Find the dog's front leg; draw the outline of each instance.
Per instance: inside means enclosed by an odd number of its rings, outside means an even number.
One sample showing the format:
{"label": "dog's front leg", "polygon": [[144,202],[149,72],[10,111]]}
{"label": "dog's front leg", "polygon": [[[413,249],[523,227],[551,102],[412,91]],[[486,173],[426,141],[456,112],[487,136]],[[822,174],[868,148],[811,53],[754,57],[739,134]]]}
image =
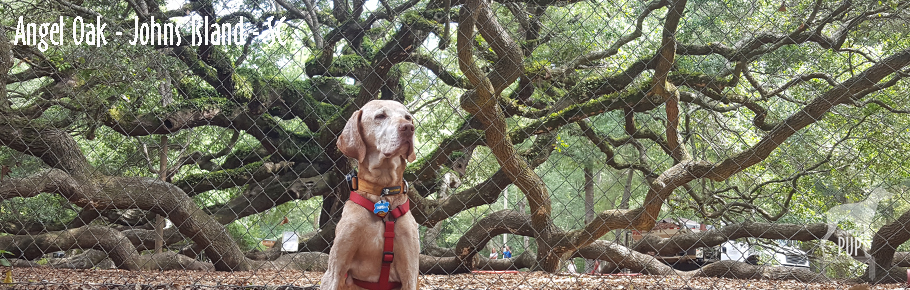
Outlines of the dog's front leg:
{"label": "dog's front leg", "polygon": [[337,240],[331,249],[329,257],[327,270],[323,276],[321,282],[320,289],[326,290],[345,289],[345,282],[348,270],[347,268],[350,263],[345,263],[350,260],[345,258],[345,252],[350,252],[349,250],[339,249],[344,247],[338,247],[339,244]]}
{"label": "dog's front leg", "polygon": [[357,219],[356,215],[349,214],[348,206],[346,203],[341,219],[336,227],[336,233],[334,241],[330,251],[328,262],[327,269],[321,281],[320,289],[328,289],[332,290],[339,289],[352,289],[356,288],[348,275],[354,256],[357,251],[357,243],[353,243],[357,227],[353,220]]}

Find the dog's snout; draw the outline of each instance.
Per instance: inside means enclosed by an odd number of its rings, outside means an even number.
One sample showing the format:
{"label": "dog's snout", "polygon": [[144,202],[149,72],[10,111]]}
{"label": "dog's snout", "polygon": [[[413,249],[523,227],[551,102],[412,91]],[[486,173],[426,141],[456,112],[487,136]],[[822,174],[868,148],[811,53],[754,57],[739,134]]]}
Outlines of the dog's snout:
{"label": "dog's snout", "polygon": [[404,124],[400,124],[398,129],[403,133],[413,133],[415,129],[414,125],[410,123],[402,123]]}

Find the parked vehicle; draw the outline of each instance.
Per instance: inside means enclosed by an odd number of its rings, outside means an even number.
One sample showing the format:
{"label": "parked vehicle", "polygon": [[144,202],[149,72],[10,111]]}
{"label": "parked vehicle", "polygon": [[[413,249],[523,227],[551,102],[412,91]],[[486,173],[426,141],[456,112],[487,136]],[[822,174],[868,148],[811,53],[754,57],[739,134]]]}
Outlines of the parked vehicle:
{"label": "parked vehicle", "polygon": [[[809,268],[809,262],[807,254],[797,248],[789,240],[776,240],[773,244],[765,245],[751,245],[743,241],[728,241],[718,246],[710,247],[691,248],[671,256],[662,255],[654,257],[678,270],[693,270],[714,262],[725,260],[738,261],[755,265],[762,263],[777,266],[802,267]],[[633,231],[631,236],[633,243],[640,241],[647,235],[654,235],[661,238],[669,238],[676,235],[696,233],[714,229],[713,225],[707,225],[683,218],[666,218],[659,221],[651,231],[645,232]]]}
{"label": "parked vehicle", "polygon": [[[633,231],[631,237],[634,244],[639,241],[647,235],[654,235],[661,238],[669,238],[676,235],[696,233],[713,229],[713,226],[699,223],[695,221],[683,218],[666,218],[657,222],[654,228],[647,232]],[[693,248],[682,251],[671,256],[661,255],[654,256],[659,260],[679,270],[690,270],[699,268],[706,264],[718,261],[720,257],[719,247],[707,247],[703,248]]]}
{"label": "parked vehicle", "polygon": [[765,264],[769,264],[773,266],[783,266],[809,268],[809,262],[808,255],[803,251],[797,248],[789,240],[776,240],[772,245],[761,245],[751,246],[747,243],[735,241],[729,241],[722,244],[720,249],[721,253],[720,260],[730,260],[743,262],[751,264],[758,264],[760,259]]}

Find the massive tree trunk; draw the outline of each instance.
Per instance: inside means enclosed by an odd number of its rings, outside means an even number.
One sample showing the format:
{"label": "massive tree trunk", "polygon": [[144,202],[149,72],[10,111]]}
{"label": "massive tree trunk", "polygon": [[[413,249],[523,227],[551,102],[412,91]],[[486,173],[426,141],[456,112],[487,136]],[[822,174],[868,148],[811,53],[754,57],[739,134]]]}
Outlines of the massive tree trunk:
{"label": "massive tree trunk", "polygon": [[896,220],[882,227],[875,233],[870,249],[872,257],[872,261],[869,265],[863,278],[868,281],[876,283],[902,283],[907,282],[910,277],[906,276],[907,272],[902,269],[895,267],[895,254],[898,247],[910,239],[910,211],[907,211]]}

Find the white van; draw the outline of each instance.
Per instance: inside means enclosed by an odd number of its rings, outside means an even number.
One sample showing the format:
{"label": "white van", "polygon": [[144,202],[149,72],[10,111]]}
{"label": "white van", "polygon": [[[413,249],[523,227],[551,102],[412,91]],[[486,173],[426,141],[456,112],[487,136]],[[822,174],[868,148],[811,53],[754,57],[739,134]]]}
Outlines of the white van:
{"label": "white van", "polygon": [[[775,247],[767,247],[751,246],[746,243],[735,241],[727,241],[720,246],[720,260],[729,260],[742,262],[752,264],[757,264],[760,258],[766,259],[765,264],[769,264],[773,266],[783,266],[809,268],[809,260],[807,254],[803,251],[793,247],[790,241],[784,240],[775,240]],[[767,261],[770,257],[771,261]]]}

